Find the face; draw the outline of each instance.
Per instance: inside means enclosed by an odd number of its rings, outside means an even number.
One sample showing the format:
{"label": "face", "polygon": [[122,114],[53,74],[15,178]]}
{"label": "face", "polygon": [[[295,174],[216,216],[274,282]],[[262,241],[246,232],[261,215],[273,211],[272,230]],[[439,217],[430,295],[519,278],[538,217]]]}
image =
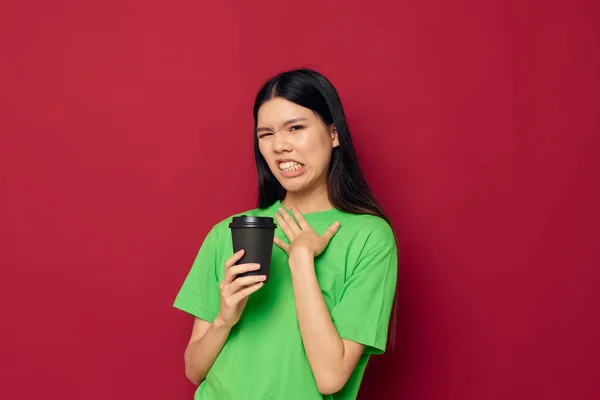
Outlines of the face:
{"label": "face", "polygon": [[298,105],[282,98],[276,97],[264,103],[259,109],[257,119],[257,134],[260,151],[275,177],[288,192],[305,192],[318,189],[326,185],[327,173],[333,148],[339,145],[337,133],[333,126],[329,127],[311,110]]}

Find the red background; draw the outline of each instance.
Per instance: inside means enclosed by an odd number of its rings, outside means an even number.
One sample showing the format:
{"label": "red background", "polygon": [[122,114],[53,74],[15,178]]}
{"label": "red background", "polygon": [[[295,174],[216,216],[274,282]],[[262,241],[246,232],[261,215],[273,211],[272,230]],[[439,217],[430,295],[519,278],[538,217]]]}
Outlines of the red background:
{"label": "red background", "polygon": [[340,91],[366,177],[392,218],[404,247],[399,277],[399,349],[373,359],[362,387],[362,398],[419,400],[428,399],[600,399],[599,238],[600,61],[597,1],[334,1],[279,2],[119,1],[3,1],[0,6],[0,209],[1,399],[191,399],[193,388],[183,374],[183,353],[193,319],[170,307],[207,231],[219,219],[254,206],[255,186],[252,153],[252,100],[261,83],[272,74],[293,67],[314,66],[330,77]]}

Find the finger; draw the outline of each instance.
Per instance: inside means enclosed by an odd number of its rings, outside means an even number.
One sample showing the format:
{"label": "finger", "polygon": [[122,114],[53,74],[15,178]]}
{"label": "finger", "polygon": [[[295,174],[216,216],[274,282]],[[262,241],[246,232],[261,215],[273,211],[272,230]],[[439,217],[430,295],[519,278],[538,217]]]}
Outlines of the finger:
{"label": "finger", "polygon": [[298,222],[298,224],[303,231],[306,230],[311,230],[312,228],[311,227],[303,216],[300,212],[296,207],[292,207],[291,209],[294,216]]}
{"label": "finger", "polygon": [[235,253],[226,261],[225,266],[225,272],[223,281],[226,284],[230,283],[233,279],[235,275],[231,275],[229,272],[232,267],[242,258],[244,254],[244,250],[243,249]]}
{"label": "finger", "polygon": [[260,282],[253,285],[239,291],[231,297],[231,301],[235,304],[239,303],[242,300],[246,297],[255,292],[263,286],[265,284],[262,282]]}
{"label": "finger", "polygon": [[235,279],[229,286],[230,293],[234,293],[245,287],[256,283],[266,281],[266,275],[253,275],[251,276],[246,276]]}
{"label": "finger", "polygon": [[276,237],[274,237],[274,243],[283,250],[287,253],[287,252],[289,245],[282,240]]}
{"label": "finger", "polygon": [[246,264],[241,264],[232,266],[227,272],[227,276],[228,274],[231,279],[226,283],[231,283],[236,277],[238,275],[246,272],[255,271],[259,269],[260,269],[260,265],[255,263],[248,263]]}
{"label": "finger", "polygon": [[297,222],[293,219],[285,209],[281,208],[280,207],[279,212],[280,214],[295,235],[299,234],[302,230],[299,226]]}
{"label": "finger", "polygon": [[276,219],[279,224],[280,227],[286,236],[290,241],[296,236],[292,230],[287,222],[280,213],[276,213],[275,216]]}
{"label": "finger", "polygon": [[326,243],[330,243],[329,242],[333,236],[337,233],[340,227],[340,222],[336,222],[330,226],[325,232],[322,236],[326,241]]}
{"label": "finger", "polygon": [[234,281],[229,284],[221,286],[222,297],[230,297],[234,295],[241,290],[256,283],[260,282],[264,282],[266,279],[266,275],[253,275],[251,276],[246,276],[234,279]]}
{"label": "finger", "polygon": [[237,261],[238,261],[243,257],[244,251],[243,249],[235,253],[227,260],[225,264],[225,268],[226,270],[235,265]]}

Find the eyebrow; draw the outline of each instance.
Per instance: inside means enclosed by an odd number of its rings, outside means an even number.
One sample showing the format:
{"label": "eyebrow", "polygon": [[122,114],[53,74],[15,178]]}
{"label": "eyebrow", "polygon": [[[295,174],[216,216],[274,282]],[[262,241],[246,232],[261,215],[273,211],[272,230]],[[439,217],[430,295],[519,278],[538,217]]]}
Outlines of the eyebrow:
{"label": "eyebrow", "polygon": [[[292,124],[295,123],[303,121],[307,121],[307,118],[299,117],[297,118],[295,118],[288,120],[282,124],[282,127],[284,127]],[[272,129],[267,127],[258,127],[256,131],[258,132],[267,131],[272,131]]]}

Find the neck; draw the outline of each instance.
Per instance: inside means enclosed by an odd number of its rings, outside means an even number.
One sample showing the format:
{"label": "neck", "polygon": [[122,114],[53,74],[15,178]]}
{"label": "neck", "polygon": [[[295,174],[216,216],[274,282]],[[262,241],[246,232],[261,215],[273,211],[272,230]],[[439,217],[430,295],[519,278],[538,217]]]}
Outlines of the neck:
{"label": "neck", "polygon": [[282,204],[286,208],[296,207],[302,214],[307,213],[325,211],[334,208],[328,197],[327,188],[324,186],[317,190],[305,193],[301,192],[287,192]]}

